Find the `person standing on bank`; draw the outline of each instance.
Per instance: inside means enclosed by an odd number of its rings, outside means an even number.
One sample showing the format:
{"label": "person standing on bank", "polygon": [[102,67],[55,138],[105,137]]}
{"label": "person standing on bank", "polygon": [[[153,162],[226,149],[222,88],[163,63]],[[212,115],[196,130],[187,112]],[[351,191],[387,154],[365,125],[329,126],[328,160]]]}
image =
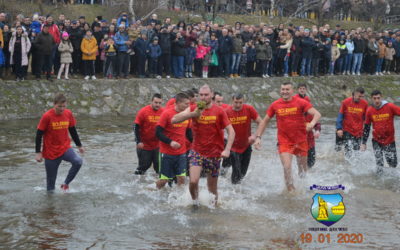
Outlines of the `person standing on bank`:
{"label": "person standing on bank", "polygon": [[[80,170],[82,163],[82,158],[71,148],[69,134],[78,148],[81,155],[85,152],[78,135],[76,128],[76,121],[71,111],[66,108],[67,98],[62,94],[57,94],[54,99],[54,107],[46,112],[42,117],[37,128],[36,141],[36,153],[35,160],[38,162],[42,162],[45,158],[45,164],[47,180],[47,190],[52,192],[55,188],[55,184],[57,176],[58,168],[63,160],[71,163],[72,165],[64,182],[61,186],[62,191],[66,191],[69,189],[69,185]],[[41,146],[43,137],[43,149]]]}
{"label": "person standing on bank", "polygon": [[153,95],[152,99],[151,104],[144,107],[140,110],[138,112],[134,122],[134,131],[136,139],[137,149],[137,154],[139,162],[139,165],[135,171],[135,175],[143,175],[150,167],[153,163],[153,167],[156,173],[159,173],[159,141],[156,135],[156,126],[159,121],[160,117],[164,110],[165,109],[161,107],[162,103],[162,95],[157,93]]}
{"label": "person standing on bank", "polygon": [[28,63],[28,54],[31,47],[31,43],[26,32],[24,32],[21,26],[18,26],[13,34],[9,44],[9,51],[11,55],[10,58],[10,64],[13,65],[13,69],[16,76],[17,81],[23,80],[26,74]]}

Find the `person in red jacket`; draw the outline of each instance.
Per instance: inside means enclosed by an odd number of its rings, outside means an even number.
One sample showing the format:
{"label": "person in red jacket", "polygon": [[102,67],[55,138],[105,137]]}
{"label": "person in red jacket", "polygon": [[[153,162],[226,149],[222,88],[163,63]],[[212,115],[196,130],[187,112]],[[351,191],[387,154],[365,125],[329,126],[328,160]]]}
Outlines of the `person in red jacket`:
{"label": "person in red jacket", "polygon": [[[211,89],[207,84],[201,87],[199,92],[200,100],[206,102],[206,107],[202,109],[191,107],[180,113],[175,115],[172,120],[173,124],[179,123],[192,118],[192,123],[193,141],[191,150],[189,154],[190,162],[190,182],[189,189],[195,206],[199,206],[198,197],[198,185],[203,167],[208,172],[207,181],[208,190],[215,195],[214,204],[217,205],[218,195],[217,187],[221,157],[225,158],[229,157],[231,148],[234,140],[235,134],[234,130],[225,112],[219,107],[212,103],[212,99],[213,93]],[[228,134],[227,146],[224,146],[224,128]]]}
{"label": "person in red jacket", "polygon": [[160,142],[160,151],[161,155],[160,170],[160,178],[156,184],[159,189],[165,186],[166,183],[176,177],[178,185],[182,185],[185,183],[185,179],[187,166],[187,158],[186,154],[187,150],[186,145],[186,140],[192,140],[192,137],[190,127],[191,120],[186,120],[180,123],[171,124],[172,117],[188,108],[190,103],[189,97],[184,93],[178,93],[175,98],[176,102],[173,108],[166,109],[162,114],[156,128],[156,135]]}
{"label": "person in red jacket", "polygon": [[247,172],[251,157],[252,151],[251,145],[254,143],[256,138],[254,134],[251,133],[251,124],[253,120],[258,124],[260,124],[262,120],[253,106],[244,103],[244,98],[243,94],[239,93],[232,96],[232,104],[225,111],[232,125],[235,132],[235,139],[231,149],[230,156],[230,162],[232,166],[232,171],[231,180],[232,184],[238,184],[245,176]]}
{"label": "person in red jacket", "polygon": [[159,171],[159,141],[156,135],[156,126],[164,109],[161,107],[162,103],[162,95],[157,93],[152,96],[151,104],[144,107],[138,112],[134,122],[134,131],[136,139],[137,149],[137,153],[139,164],[135,172],[136,175],[143,175],[150,168],[151,164],[157,174]]}
{"label": "person in red jacket", "polygon": [[357,151],[360,150],[361,139],[362,137],[364,120],[365,120],[366,111],[368,107],[368,102],[364,98],[364,94],[365,92],[363,88],[359,87],[352,93],[352,97],[347,98],[342,102],[337,119],[336,124],[337,133],[336,144],[336,150],[339,151],[344,143],[345,155],[346,159],[350,159],[353,155],[353,151]]}
{"label": "person in red jacket", "polygon": [[[45,164],[47,180],[47,190],[52,192],[55,188],[55,183],[56,181],[58,168],[62,161],[70,162],[72,165],[64,182],[60,187],[65,191],[69,190],[69,185],[80,170],[82,163],[82,158],[71,148],[69,135],[71,136],[82,155],[84,151],[75,127],[76,121],[70,110],[65,108],[67,100],[63,94],[57,94],[54,99],[54,107],[46,112],[42,117],[37,128],[36,141],[36,153],[35,160],[38,162],[42,162],[45,158]],[[44,140],[43,145],[43,150],[41,147],[43,137]]]}
{"label": "person in red jacket", "polygon": [[365,122],[361,147],[362,152],[366,150],[366,143],[368,139],[371,125],[373,126],[373,132],[372,145],[376,161],[377,169],[378,173],[382,172],[382,169],[384,165],[384,159],[385,157],[389,166],[393,168],[397,166],[397,156],[395,139],[394,116],[400,116],[400,107],[386,101],[382,99],[382,93],[378,90],[376,90],[371,93],[372,102],[372,106],[368,107]]}
{"label": "person in red jacket", "polygon": [[[309,168],[313,167],[315,164],[316,157],[315,144],[315,139],[319,139],[321,129],[321,125],[318,121],[313,129],[314,130],[308,131],[307,136],[308,149],[307,164]],[[305,83],[302,83],[298,85],[298,93],[295,97],[303,99],[311,103],[309,96],[307,96],[307,87]],[[305,115],[306,117],[306,122],[311,122],[313,118],[312,116],[306,113]]]}
{"label": "person in red jacket", "polygon": [[[255,145],[256,149],[260,149],[261,145],[261,136],[272,117],[276,115],[278,135],[278,149],[281,161],[284,171],[284,176],[287,189],[289,192],[295,189],[291,172],[293,155],[295,155],[297,159],[299,174],[302,178],[304,176],[307,170],[307,157],[308,153],[307,136],[307,131],[311,131],[315,126],[321,116],[319,112],[308,102],[299,98],[293,98],[294,89],[292,83],[288,82],[281,85],[281,98],[272,103],[267,110],[266,115],[258,127],[256,134],[256,140]],[[305,112],[313,116],[313,120],[306,124],[305,115]]]}

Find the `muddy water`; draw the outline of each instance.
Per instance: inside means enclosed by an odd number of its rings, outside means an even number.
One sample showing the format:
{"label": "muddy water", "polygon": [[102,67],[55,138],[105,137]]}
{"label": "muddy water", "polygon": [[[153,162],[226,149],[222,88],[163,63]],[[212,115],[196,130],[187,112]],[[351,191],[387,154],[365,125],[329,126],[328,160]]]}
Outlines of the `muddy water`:
{"label": "muddy water", "polygon": [[[241,185],[230,185],[230,171],[219,179],[219,207],[213,208],[210,204],[211,197],[206,190],[205,180],[201,180],[200,209],[193,211],[187,186],[181,189],[174,187],[159,191],[155,190],[156,176],[152,170],[140,177],[133,175],[137,162],[133,132],[131,126],[131,118],[116,117],[78,118],[78,130],[87,151],[84,157],[84,164],[76,179],[70,184],[70,192],[65,194],[58,190],[52,195],[45,191],[45,166],[34,161],[34,137],[37,120],[24,120],[1,122],[0,149],[0,249],[33,249],[37,248],[56,249],[215,249],[318,248],[342,249],[347,248],[395,248],[400,245],[399,235],[400,231],[400,175],[398,169],[385,169],[383,176],[377,176],[370,142],[367,152],[361,154],[360,159],[351,164],[345,161],[342,154],[334,151],[334,119],[323,120],[323,129],[321,137],[317,142],[317,164],[309,172],[305,179],[299,179],[294,168],[295,183],[298,191],[292,196],[284,192],[283,173],[276,150],[276,130],[274,125],[265,132],[262,151],[254,151],[248,174]],[[344,228],[348,234],[362,234],[363,242],[351,243],[338,243],[339,232],[312,232],[309,228],[327,228],[312,218],[310,211],[313,196],[318,191],[310,191],[309,186],[314,184],[325,185],[345,185],[345,190],[341,192],[347,213],[333,228]],[[58,188],[66,176],[69,166],[63,163],[60,167],[57,183]],[[317,241],[320,233],[330,233],[330,243]],[[308,243],[303,241],[301,236],[309,233],[314,238]],[[400,130],[400,124],[396,121],[396,129]]]}

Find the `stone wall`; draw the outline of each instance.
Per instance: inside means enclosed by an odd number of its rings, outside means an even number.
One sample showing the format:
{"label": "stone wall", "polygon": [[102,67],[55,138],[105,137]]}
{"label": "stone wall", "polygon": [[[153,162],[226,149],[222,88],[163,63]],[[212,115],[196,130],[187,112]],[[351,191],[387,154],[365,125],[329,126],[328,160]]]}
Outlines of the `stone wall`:
{"label": "stone wall", "polygon": [[149,103],[152,94],[161,93],[166,99],[171,97],[178,92],[193,87],[198,87],[206,83],[224,95],[226,102],[230,100],[230,95],[236,92],[241,92],[246,95],[247,102],[255,106],[260,112],[264,112],[270,103],[279,97],[280,84],[287,81],[291,81],[295,83],[307,83],[309,90],[309,95],[317,108],[330,115],[336,114],[342,100],[346,97],[351,95],[351,90],[360,85],[367,90],[367,96],[374,89],[380,89],[384,94],[387,100],[393,102],[400,102],[400,76],[361,76],[357,77],[347,76],[327,76],[329,77],[311,78],[298,77],[294,78],[287,78],[277,77],[265,79],[259,78],[215,79],[156,79],[99,80],[87,81],[79,79],[69,80],[62,80],[50,82],[45,80],[39,81],[25,81],[21,82],[9,81],[0,81],[0,120],[4,120],[39,117],[46,110],[53,106],[52,100],[55,93],[60,92],[65,93],[68,99],[68,108],[72,109],[75,114],[95,116],[100,115],[134,115],[138,109]]}

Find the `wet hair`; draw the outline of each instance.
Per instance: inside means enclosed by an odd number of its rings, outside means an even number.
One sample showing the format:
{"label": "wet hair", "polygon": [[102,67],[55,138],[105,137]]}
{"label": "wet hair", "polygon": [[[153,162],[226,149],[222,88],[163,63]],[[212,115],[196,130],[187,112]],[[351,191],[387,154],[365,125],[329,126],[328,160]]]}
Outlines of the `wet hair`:
{"label": "wet hair", "polygon": [[241,93],[236,93],[232,95],[232,100],[236,100],[234,99],[239,100],[244,98],[244,95]]}
{"label": "wet hair", "polygon": [[290,85],[293,87],[293,83],[289,82],[285,82],[281,84],[281,86]]}
{"label": "wet hair", "polygon": [[372,90],[371,97],[377,95],[382,95],[381,91],[379,90],[374,90],[373,92]]}
{"label": "wet hair", "polygon": [[198,89],[193,87],[191,90],[192,90],[194,94],[198,94],[199,93]]}
{"label": "wet hair", "polygon": [[217,95],[221,96],[223,95],[219,92],[215,91],[213,96],[212,99],[213,100],[215,100],[215,98]]}
{"label": "wet hair", "polygon": [[178,93],[175,97],[176,103],[180,103],[184,101],[185,99],[189,99],[189,97],[186,93],[180,92],[182,93]]}
{"label": "wet hair", "polygon": [[56,104],[65,103],[67,100],[65,96],[63,95],[65,94],[59,93],[55,95],[54,100],[54,104]]}
{"label": "wet hair", "polygon": [[353,93],[354,96],[354,93],[359,93],[364,94],[365,92],[364,88],[360,87],[359,87],[355,89]]}
{"label": "wet hair", "polygon": [[307,85],[304,83],[299,83],[297,87],[299,89],[301,87],[303,87],[307,88]]}
{"label": "wet hair", "polygon": [[162,95],[158,93],[155,93],[152,97],[152,101],[156,98],[162,99]]}
{"label": "wet hair", "polygon": [[192,89],[188,89],[190,90],[187,90],[184,92],[187,96],[191,98],[195,97],[195,94],[193,90]]}

